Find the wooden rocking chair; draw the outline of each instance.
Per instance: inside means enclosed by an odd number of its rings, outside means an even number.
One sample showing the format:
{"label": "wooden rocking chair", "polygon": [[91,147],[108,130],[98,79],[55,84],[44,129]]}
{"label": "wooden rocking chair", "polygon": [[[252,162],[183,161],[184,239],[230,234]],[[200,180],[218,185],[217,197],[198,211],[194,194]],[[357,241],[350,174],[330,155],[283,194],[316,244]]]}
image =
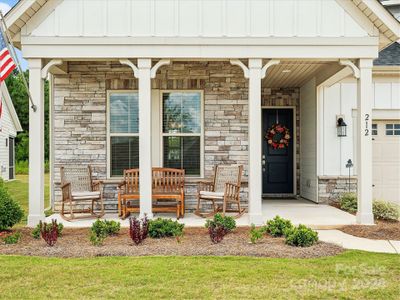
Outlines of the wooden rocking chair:
{"label": "wooden rocking chair", "polygon": [[[227,166],[219,165],[215,169],[215,174],[213,180],[210,182],[199,182],[197,196],[198,197],[197,208],[195,214],[202,217],[210,217],[222,210],[223,216],[227,212],[231,212],[238,213],[233,217],[237,218],[244,214],[245,209],[240,207],[240,195],[241,179],[243,168],[243,166],[239,165]],[[209,202],[212,206],[212,211],[201,211],[202,202]],[[227,207],[233,205],[237,206],[237,209],[232,209]]]}
{"label": "wooden rocking chair", "polygon": [[[104,207],[102,191],[102,185],[100,181],[95,182],[92,178],[92,170],[90,166],[85,167],[61,167],[60,170],[61,179],[62,201],[61,217],[66,220],[69,221],[73,219],[92,218],[94,217],[99,218],[104,215]],[[86,209],[74,209],[74,205],[81,205],[88,204],[88,202],[92,205]],[[100,203],[101,209],[100,213],[95,213],[94,208],[95,203]],[[77,213],[91,214],[78,217],[74,215]],[[65,211],[65,204],[69,204],[69,210]],[[70,216],[66,216],[67,213]]]}

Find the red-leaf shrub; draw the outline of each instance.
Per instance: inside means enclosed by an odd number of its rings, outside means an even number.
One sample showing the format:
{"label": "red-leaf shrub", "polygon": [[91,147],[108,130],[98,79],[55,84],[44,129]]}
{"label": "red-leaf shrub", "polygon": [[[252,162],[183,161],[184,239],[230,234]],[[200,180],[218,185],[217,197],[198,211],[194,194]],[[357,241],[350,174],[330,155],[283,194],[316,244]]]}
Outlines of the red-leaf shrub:
{"label": "red-leaf shrub", "polygon": [[226,233],[226,229],[222,226],[210,226],[208,229],[211,241],[216,244],[222,241]]}
{"label": "red-leaf shrub", "polygon": [[205,226],[208,230],[210,237],[211,241],[216,244],[222,241],[224,236],[236,228],[236,222],[232,217],[226,216],[222,216],[221,214],[217,213],[212,220],[207,220]]}
{"label": "red-leaf shrub", "polygon": [[40,220],[39,226],[40,224],[40,232],[42,237],[46,242],[49,246],[54,246],[57,241],[58,237],[58,228],[57,221],[53,219],[51,224],[43,223]]}
{"label": "red-leaf shrub", "polygon": [[130,227],[129,233],[131,238],[136,245],[139,245],[143,240],[147,238],[148,234],[148,223],[149,223],[147,218],[146,216],[140,220],[135,217],[132,217],[129,219]]}

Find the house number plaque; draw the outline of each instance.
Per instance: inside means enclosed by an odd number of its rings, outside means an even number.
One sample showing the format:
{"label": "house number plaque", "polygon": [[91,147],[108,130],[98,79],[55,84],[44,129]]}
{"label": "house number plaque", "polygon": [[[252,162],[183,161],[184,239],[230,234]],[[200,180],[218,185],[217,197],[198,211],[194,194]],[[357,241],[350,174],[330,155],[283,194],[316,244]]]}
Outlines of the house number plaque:
{"label": "house number plaque", "polygon": [[365,136],[369,136],[369,120],[370,116],[369,114],[365,114]]}

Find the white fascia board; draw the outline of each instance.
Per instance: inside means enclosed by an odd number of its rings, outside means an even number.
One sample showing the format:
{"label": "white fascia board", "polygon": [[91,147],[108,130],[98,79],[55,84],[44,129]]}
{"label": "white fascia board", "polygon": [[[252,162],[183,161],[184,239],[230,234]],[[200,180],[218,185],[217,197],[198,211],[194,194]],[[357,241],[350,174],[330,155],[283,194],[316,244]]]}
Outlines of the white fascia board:
{"label": "white fascia board", "polygon": [[373,66],[372,73],[378,75],[388,75],[399,74],[400,76],[400,66],[396,65],[381,66],[377,65],[379,66]]}
{"label": "white fascia board", "polygon": [[225,45],[261,46],[268,45],[274,46],[278,45],[295,46],[324,46],[337,45],[366,46],[379,45],[379,37],[280,37],[258,38],[235,38],[227,37],[221,38],[199,37],[48,37],[30,36],[22,35],[21,40],[21,45],[74,45],[78,46],[85,45],[150,45],[169,45],[178,46],[187,45],[202,46]]}
{"label": "white fascia board", "polygon": [[398,40],[400,37],[400,22],[390,13],[384,7],[379,1],[375,0],[362,0],[362,2],[380,19],[396,36]]}
{"label": "white fascia board", "polygon": [[368,58],[378,58],[378,46],[345,46],[341,45],[333,46],[311,46],[303,45],[299,46],[277,45],[254,46],[248,45],[211,45],[213,46],[202,45],[94,45],[22,45],[22,51],[24,58],[42,58],[81,59],[109,59],[132,58],[163,58],[172,59],[176,58],[187,59],[196,58],[213,59],[259,58],[280,59],[305,59],[345,59]]}
{"label": "white fascia board", "polygon": [[14,125],[17,132],[19,132],[23,131],[20,121],[17,114],[6,85],[5,82],[2,82],[0,87],[1,91],[9,112]]}
{"label": "white fascia board", "polygon": [[400,109],[373,109],[373,111],[372,118],[375,120],[400,120]]}
{"label": "white fascia board", "polygon": [[11,25],[13,25],[36,1],[37,0],[20,0],[5,16],[5,21],[8,29]]}

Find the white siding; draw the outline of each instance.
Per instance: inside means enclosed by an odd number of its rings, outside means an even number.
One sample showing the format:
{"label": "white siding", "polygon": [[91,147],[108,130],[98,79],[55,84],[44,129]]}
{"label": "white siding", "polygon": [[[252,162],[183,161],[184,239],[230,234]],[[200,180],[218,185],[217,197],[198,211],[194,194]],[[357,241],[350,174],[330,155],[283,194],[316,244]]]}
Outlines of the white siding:
{"label": "white siding", "polygon": [[335,37],[358,37],[367,36],[366,32],[353,20],[335,0],[227,0],[65,0],[32,32],[32,36],[120,36],[203,37],[290,37],[294,36],[307,37],[312,36]]}
{"label": "white siding", "polygon": [[316,163],[317,149],[316,140],[317,133],[316,129],[317,119],[317,110],[316,83],[314,78],[305,84],[300,90],[300,130],[301,134],[300,153],[300,195],[305,198],[316,202],[318,201],[317,188],[317,170]]}
{"label": "white siding", "polygon": [[[323,88],[322,97],[318,98],[320,108],[319,115],[321,119],[320,124],[321,136],[320,147],[321,160],[319,170],[319,175],[335,176],[342,175],[348,175],[348,171],[345,167],[347,160],[351,159],[356,162],[354,155],[354,143],[356,131],[354,125],[356,121],[355,116],[357,97],[357,84],[355,80],[347,79],[328,88]],[[385,112],[389,111],[392,119],[393,113],[400,119],[400,82],[398,78],[393,77],[374,77],[373,81],[374,89],[374,102],[372,119],[381,119]],[[347,137],[337,137],[336,128],[336,119],[337,115],[343,115],[347,126]],[[355,166],[353,172],[355,175]]]}
{"label": "white siding", "polygon": [[5,180],[9,180],[9,148],[7,147],[8,141],[6,145],[6,141],[10,136],[15,137],[17,133],[13,122],[10,115],[8,108],[3,98],[2,126],[2,130],[0,133],[0,177]]}

